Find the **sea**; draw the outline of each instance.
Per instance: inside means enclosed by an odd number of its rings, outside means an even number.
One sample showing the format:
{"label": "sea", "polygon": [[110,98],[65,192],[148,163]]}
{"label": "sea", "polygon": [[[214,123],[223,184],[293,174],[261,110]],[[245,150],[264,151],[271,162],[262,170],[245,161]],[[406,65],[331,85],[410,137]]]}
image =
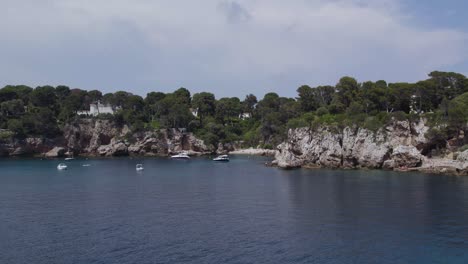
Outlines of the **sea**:
{"label": "sea", "polygon": [[[265,166],[267,158],[247,156],[233,156],[228,163],[215,163],[208,157],[177,160],[154,158],[79,159],[66,162],[69,170],[59,171],[56,166],[64,160],[14,159],[0,159],[0,264],[118,263],[122,264],[183,263],[205,264],[232,263],[331,263],[389,263],[419,263],[468,264],[468,177],[443,176],[418,173],[403,173],[375,170],[340,170],[316,169],[282,170]],[[144,171],[136,172],[136,164],[143,164]]]}

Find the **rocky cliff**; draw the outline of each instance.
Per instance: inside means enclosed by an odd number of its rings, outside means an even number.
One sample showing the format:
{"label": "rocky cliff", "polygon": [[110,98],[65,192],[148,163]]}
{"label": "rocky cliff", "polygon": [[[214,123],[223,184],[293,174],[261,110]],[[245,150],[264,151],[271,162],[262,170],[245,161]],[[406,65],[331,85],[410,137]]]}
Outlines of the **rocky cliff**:
{"label": "rocky cliff", "polygon": [[273,165],[283,168],[312,167],[353,168],[379,168],[401,170],[410,170],[416,168],[430,168],[434,171],[446,169],[459,174],[468,174],[468,163],[461,160],[453,160],[450,169],[444,164],[428,158],[422,154],[423,150],[427,149],[430,144],[425,136],[429,128],[422,119],[414,123],[407,121],[394,121],[389,125],[374,132],[367,129],[347,127],[341,130],[335,128],[323,127],[313,130],[307,128],[291,129],[288,133],[288,140],[278,146]]}
{"label": "rocky cliff", "polygon": [[10,139],[0,142],[0,156],[19,156],[32,155],[48,157],[60,157],[70,154],[88,156],[121,156],[134,155],[157,156],[165,156],[182,151],[187,151],[193,155],[210,153],[214,150],[205,145],[203,141],[195,137],[192,133],[188,133],[181,129],[164,129],[145,132],[133,133],[125,126],[120,128],[110,121],[106,120],[100,120],[84,119],[79,122],[64,126],[63,131],[63,136],[54,139],[34,138],[28,138],[21,140]]}

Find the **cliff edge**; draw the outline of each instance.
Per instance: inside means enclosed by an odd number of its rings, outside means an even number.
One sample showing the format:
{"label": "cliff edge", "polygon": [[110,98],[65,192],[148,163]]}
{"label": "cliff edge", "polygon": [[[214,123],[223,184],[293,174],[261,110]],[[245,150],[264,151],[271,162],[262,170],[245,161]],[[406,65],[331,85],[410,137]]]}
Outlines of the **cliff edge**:
{"label": "cliff edge", "polygon": [[459,159],[432,159],[424,155],[431,144],[425,136],[429,129],[425,120],[421,119],[417,122],[403,121],[393,121],[388,125],[376,131],[372,131],[364,128],[358,128],[346,127],[342,129],[331,128],[324,126],[314,130],[307,128],[289,129],[287,140],[278,146],[275,158],[272,164],[285,169],[304,167],[356,168],[389,169],[405,171],[406,170],[421,170],[429,172],[451,173],[462,175],[468,175],[468,161],[463,158],[468,156],[467,152],[459,153]]}

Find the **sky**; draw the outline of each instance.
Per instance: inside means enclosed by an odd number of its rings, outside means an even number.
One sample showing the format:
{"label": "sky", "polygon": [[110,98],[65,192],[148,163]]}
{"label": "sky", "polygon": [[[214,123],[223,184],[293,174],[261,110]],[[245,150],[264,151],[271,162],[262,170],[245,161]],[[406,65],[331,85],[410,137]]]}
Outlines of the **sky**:
{"label": "sky", "polygon": [[379,80],[412,82],[426,78],[432,70],[453,71],[468,75],[468,16],[464,15],[468,9],[468,1],[458,0],[209,0],[0,0],[0,86],[11,84],[25,84],[33,87],[41,85],[63,85],[89,90],[96,89],[106,92],[124,90],[143,96],[152,91],[170,92],[184,86],[193,93],[204,91],[213,92],[217,97],[236,96],[241,98],[250,93],[261,97],[268,92],[276,92],[283,96],[296,96],[296,88],[305,84],[312,86],[336,84],[341,76],[352,76],[360,81]]}

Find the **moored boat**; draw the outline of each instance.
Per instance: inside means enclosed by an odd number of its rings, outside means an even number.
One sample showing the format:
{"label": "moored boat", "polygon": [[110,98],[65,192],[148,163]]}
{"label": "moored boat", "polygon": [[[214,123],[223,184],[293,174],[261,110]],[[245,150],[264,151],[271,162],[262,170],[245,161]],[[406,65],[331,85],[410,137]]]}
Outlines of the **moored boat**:
{"label": "moored boat", "polygon": [[222,162],[228,162],[229,160],[229,156],[227,155],[221,155],[213,159],[213,161]]}
{"label": "moored boat", "polygon": [[172,159],[190,159],[190,157],[187,152],[182,152],[176,155],[171,156]]}
{"label": "moored boat", "polygon": [[144,169],[144,168],[142,164],[137,164],[136,167],[136,171],[143,171]]}
{"label": "moored boat", "polygon": [[68,168],[66,164],[62,163],[60,163],[57,167],[58,170],[67,170],[67,168]]}

